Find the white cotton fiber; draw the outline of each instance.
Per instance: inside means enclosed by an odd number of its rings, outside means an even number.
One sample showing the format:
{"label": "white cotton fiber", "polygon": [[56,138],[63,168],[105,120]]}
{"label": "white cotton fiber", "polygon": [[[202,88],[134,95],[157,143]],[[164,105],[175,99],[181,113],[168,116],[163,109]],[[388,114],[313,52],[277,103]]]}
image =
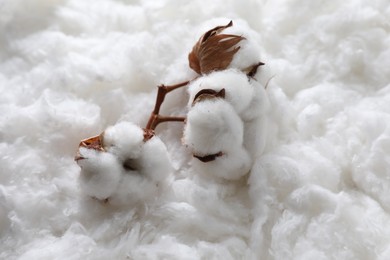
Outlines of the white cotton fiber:
{"label": "white cotton fiber", "polygon": [[128,158],[137,158],[140,156],[143,144],[144,144],[143,139],[143,130],[138,126],[132,123],[128,122],[122,121],[113,126],[107,128],[104,133],[104,137],[103,141],[104,143],[104,147],[108,152],[113,154],[118,157],[122,161]]}
{"label": "white cotton fiber", "polygon": [[243,146],[243,126],[242,122],[230,104],[223,99],[219,98],[211,98],[213,99],[198,101],[189,111],[185,128],[183,141],[190,149],[194,156],[198,156],[202,157],[215,154],[222,153],[222,156],[217,156],[214,161],[207,162],[203,162],[196,158],[193,159],[192,165],[195,169],[195,171],[206,176],[223,178],[228,179],[237,179],[249,172],[251,161],[250,156],[247,151]]}
{"label": "white cotton fiber", "polygon": [[7,205],[6,198],[6,193],[5,195],[1,185],[0,186],[0,236],[8,230],[10,226],[10,220],[8,216],[9,214],[9,205]]}
{"label": "white cotton fiber", "polygon": [[159,138],[155,136],[148,140],[144,140],[142,128],[130,122],[122,121],[110,127],[104,132],[103,138],[103,146],[106,151],[97,151],[93,149],[80,148],[80,152],[81,156],[86,158],[77,161],[81,168],[81,188],[90,196],[100,199],[108,199],[110,204],[120,206],[134,206],[138,204],[146,203],[155,197],[162,190],[166,188],[167,181],[172,169],[171,163],[165,145]]}
{"label": "white cotton fiber", "polygon": [[[233,69],[229,69],[229,70],[214,72],[207,75],[199,78],[190,84],[188,88],[190,96],[189,99],[189,105],[191,105],[197,93],[203,89],[211,89],[216,91],[220,91],[221,89],[225,89],[225,98],[234,108],[239,115],[245,120],[250,118],[245,117],[246,114],[250,115],[252,113],[246,110],[252,109],[251,105],[252,101],[255,97],[256,92],[255,91],[254,86],[250,84],[248,77],[243,73],[237,70]],[[256,109],[252,112],[256,114]],[[261,86],[256,85],[257,88]]]}
{"label": "white cotton fiber", "polygon": [[233,68],[241,70],[244,70],[260,62],[263,62],[261,55],[261,50],[259,41],[259,37],[258,33],[252,30],[245,21],[241,20],[233,20],[233,26],[228,28],[223,31],[224,34],[229,34],[238,35],[246,38],[238,43],[240,47],[239,51],[234,55],[231,63],[228,68]]}
{"label": "white cotton fiber", "polygon": [[145,142],[142,148],[142,153],[139,160],[141,166],[142,164],[142,169],[140,169],[141,174],[143,175],[151,181],[158,182],[164,182],[171,173],[173,169],[171,163],[167,149],[165,145],[158,136],[155,136],[146,142]]}
{"label": "white cotton fiber", "polygon": [[[371,259],[390,260],[390,95],[389,0],[320,1],[300,0],[245,1],[163,0],[153,1],[75,0],[8,0],[0,3],[0,259],[292,259]],[[155,102],[157,84],[177,84],[189,80],[193,84],[168,94],[161,108],[161,114],[186,116],[192,108],[189,88],[225,90],[227,103],[242,122],[222,134],[238,143],[230,131],[237,131],[243,134],[243,143],[206,164],[193,157],[191,148],[181,144],[184,124],[170,122],[159,125],[154,138],[143,144],[141,130],[127,131],[132,128],[116,122],[128,121],[144,127]],[[228,24],[231,19],[234,25],[221,33],[242,35],[245,39],[238,43],[240,47],[227,70],[195,79],[195,73],[188,65],[188,54],[201,35],[215,26]],[[93,151],[81,151],[91,159],[79,160],[82,170],[74,159],[80,140],[104,131],[110,125],[106,155]],[[239,70],[260,61],[265,63],[249,81]],[[80,172],[89,169],[87,176],[98,176],[95,182],[81,184]],[[255,165],[249,169],[248,178],[239,178],[246,170],[246,150]],[[169,167],[166,157],[170,157],[174,167],[164,180]],[[106,203],[89,196],[110,196]],[[264,108],[263,95],[270,100],[268,110]],[[229,139],[217,147],[229,147]]]}
{"label": "white cotton fiber", "polygon": [[125,207],[134,207],[138,205],[146,204],[150,202],[157,197],[161,190],[158,182],[148,179],[139,172],[135,171],[128,171],[123,173],[121,176],[120,182],[115,192],[109,199],[110,205]]}
{"label": "white cotton fiber", "polygon": [[199,101],[192,107],[187,115],[187,118],[184,133],[184,142],[197,156],[203,156],[211,154],[215,154],[221,151],[232,150],[242,147],[243,137],[243,124],[232,106],[223,99],[219,98],[212,98],[212,99]]}
{"label": "white cotton fiber", "polygon": [[88,195],[103,200],[109,197],[117,190],[119,182],[121,178],[122,170],[122,166],[118,160],[113,154],[94,150],[95,149],[87,149],[82,147],[79,150],[81,156],[86,159],[79,160],[78,163],[81,167],[80,178],[80,185],[82,190]]}
{"label": "white cotton fiber", "polygon": [[198,158],[193,158],[191,163],[196,173],[201,175],[205,178],[215,179],[216,178],[220,178],[228,180],[236,180],[247,174],[250,171],[252,164],[251,156],[249,154],[246,149],[241,146],[230,150],[225,151],[223,155],[210,162],[203,162],[197,159]]}

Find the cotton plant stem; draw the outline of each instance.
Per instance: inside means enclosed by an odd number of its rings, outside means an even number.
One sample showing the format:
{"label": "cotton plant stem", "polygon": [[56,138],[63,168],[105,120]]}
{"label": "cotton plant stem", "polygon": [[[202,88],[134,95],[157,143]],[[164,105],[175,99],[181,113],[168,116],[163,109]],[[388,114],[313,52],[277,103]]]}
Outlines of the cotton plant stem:
{"label": "cotton plant stem", "polygon": [[145,140],[149,139],[154,135],[154,131],[157,126],[161,123],[170,121],[183,122],[185,121],[185,117],[163,116],[159,114],[161,106],[165,99],[165,96],[170,92],[174,90],[187,85],[190,81],[186,81],[181,83],[173,85],[167,86],[163,84],[158,86],[158,90],[155,105],[153,110],[150,116],[147,124],[144,130],[145,132]]}

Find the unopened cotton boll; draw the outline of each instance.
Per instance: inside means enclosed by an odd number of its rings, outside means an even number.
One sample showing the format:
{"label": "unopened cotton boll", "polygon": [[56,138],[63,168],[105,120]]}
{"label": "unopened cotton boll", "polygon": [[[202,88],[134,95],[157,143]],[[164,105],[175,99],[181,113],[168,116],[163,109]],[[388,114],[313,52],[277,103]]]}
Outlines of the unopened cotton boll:
{"label": "unopened cotton boll", "polygon": [[243,139],[243,123],[231,105],[222,98],[212,98],[214,99],[205,100],[195,103],[188,113],[184,134],[184,143],[191,148],[194,154],[199,156],[203,156],[211,154],[215,154],[222,151],[234,149],[242,145]]}
{"label": "unopened cotton boll", "polygon": [[229,69],[227,70],[214,72],[199,78],[190,84],[188,89],[190,96],[190,103],[191,105],[197,93],[203,89],[211,89],[219,92],[221,89],[225,89],[225,99],[229,102],[244,121],[253,119],[261,113],[261,101],[265,99],[265,93],[261,84],[254,80],[250,80],[245,73],[242,72],[235,69]]}
{"label": "unopened cotton boll", "polygon": [[122,122],[108,128],[103,134],[101,138],[102,144],[100,149],[84,147],[80,147],[79,151],[80,157],[77,161],[81,168],[80,183],[82,190],[88,195],[96,198],[100,200],[106,200],[113,205],[132,205],[149,201],[158,196],[162,189],[166,187],[167,181],[172,169],[167,150],[163,142],[156,136],[144,141],[143,135],[143,131],[140,127],[128,122]]}

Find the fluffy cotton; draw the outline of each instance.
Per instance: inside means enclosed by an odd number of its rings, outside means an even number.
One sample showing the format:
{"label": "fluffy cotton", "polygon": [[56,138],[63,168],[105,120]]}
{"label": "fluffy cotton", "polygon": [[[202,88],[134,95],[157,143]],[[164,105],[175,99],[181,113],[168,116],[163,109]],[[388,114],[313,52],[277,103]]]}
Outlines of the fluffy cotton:
{"label": "fluffy cotton", "polygon": [[[233,69],[227,69],[229,70],[214,72],[197,79],[189,85],[188,89],[190,95],[188,104],[190,111],[194,109],[191,107],[195,97],[202,89],[211,89],[216,91],[225,90],[225,100],[231,104],[244,123],[244,144],[245,148],[254,160],[256,156],[260,156],[264,149],[267,136],[268,115],[270,104],[265,88],[257,80],[248,78],[243,72]],[[202,140],[199,140],[201,146],[203,145]]]}
{"label": "fluffy cotton", "polygon": [[80,148],[80,155],[86,159],[79,160],[78,163],[81,167],[80,180],[81,189],[88,195],[96,198],[102,200],[106,199],[110,197],[114,194],[117,189],[123,171],[122,166],[116,157],[112,154],[98,151],[91,149]]}
{"label": "fluffy cotton", "polygon": [[244,121],[251,120],[264,113],[264,106],[267,102],[266,96],[262,85],[254,80],[250,80],[245,74],[235,69],[228,69],[228,70],[213,72],[208,75],[198,78],[188,86],[189,96],[189,105],[191,105],[197,93],[203,89],[210,89],[218,91],[225,88],[225,98],[235,109]]}
{"label": "fluffy cotton", "polygon": [[251,168],[252,163],[251,156],[243,146],[227,151],[221,156],[212,161],[208,162],[202,162],[197,159],[193,159],[191,164],[194,168],[194,172],[201,175],[207,179],[211,179],[220,178],[228,180],[236,180],[248,174]]}
{"label": "fluffy cotton", "polygon": [[122,121],[113,126],[108,127],[104,132],[103,140],[104,144],[104,148],[110,153],[116,155],[122,162],[128,158],[137,158],[141,156],[142,146],[144,145],[143,138],[143,130],[138,126],[130,122]]}
{"label": "fluffy cotton", "polygon": [[241,146],[243,141],[243,124],[235,111],[230,104],[221,98],[211,98],[213,99],[199,101],[192,107],[188,113],[185,127],[183,140],[186,145],[190,147],[194,154],[202,156],[215,153],[233,150]]}
{"label": "fluffy cotton", "polygon": [[249,27],[247,23],[243,21],[238,20],[233,26],[226,29],[223,33],[243,36],[245,39],[241,41],[238,45],[240,47],[239,51],[235,54],[231,63],[228,68],[233,68],[241,70],[244,70],[262,61],[261,54],[261,49],[259,43],[259,35]]}
{"label": "fluffy cotton", "polygon": [[216,157],[212,162],[203,162],[198,159],[194,158],[192,164],[198,173],[206,176],[223,178],[228,179],[237,179],[249,172],[251,163],[250,156],[243,146],[243,135],[244,131],[242,121],[233,108],[228,102],[221,98],[212,98],[196,102],[190,110],[187,117],[183,140],[185,145],[189,147],[194,156],[204,156],[222,153],[222,155]]}
{"label": "fluffy cotton", "polygon": [[138,126],[129,122],[121,122],[108,128],[104,133],[102,138],[104,151],[100,151],[80,147],[79,152],[82,158],[77,161],[81,168],[80,179],[81,189],[89,196],[102,200],[108,200],[111,205],[135,205],[145,203],[155,198],[165,186],[168,177],[172,170],[170,160],[165,146],[158,137],[153,137],[149,140],[145,142],[143,139],[143,130]]}
{"label": "fluffy cotton", "polygon": [[[390,59],[388,24],[390,13],[389,2],[384,0],[311,1],[307,0],[239,1],[232,0],[200,1],[162,0],[158,1],[62,0],[43,1],[13,0],[0,3],[0,259],[316,259],[390,259],[389,169]],[[194,79],[195,74],[188,66],[187,55],[201,34],[217,25],[227,24],[231,19],[235,25],[246,24],[253,30],[264,66],[260,67],[255,77],[263,87],[272,76],[265,91],[270,101],[269,117],[263,121],[266,131],[251,129],[251,138],[245,138],[248,127],[244,122],[244,145],[260,142],[264,147],[256,156],[248,178],[230,181],[216,180],[199,175],[191,165],[192,153],[181,144],[183,123],[160,124],[156,130],[157,135],[165,144],[173,164],[171,193],[163,192],[154,203],[148,202],[143,207],[117,206],[102,203],[83,194],[79,180],[80,168],[74,160],[80,140],[101,132],[120,121],[130,121],[144,127],[155,102],[155,88],[159,83],[171,84]],[[162,109],[164,115],[186,115],[188,96],[184,87],[166,96]]]}

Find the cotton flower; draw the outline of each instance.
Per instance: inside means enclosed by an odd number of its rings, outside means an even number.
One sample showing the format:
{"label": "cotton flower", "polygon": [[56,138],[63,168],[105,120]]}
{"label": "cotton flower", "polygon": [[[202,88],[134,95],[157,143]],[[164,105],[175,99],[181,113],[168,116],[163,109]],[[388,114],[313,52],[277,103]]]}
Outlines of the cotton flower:
{"label": "cotton flower", "polygon": [[144,142],[144,132],[140,127],[128,122],[121,122],[109,128],[99,136],[88,139],[81,142],[78,155],[76,156],[76,160],[81,169],[80,178],[80,186],[84,193],[92,197],[117,205],[133,205],[139,202],[144,202],[149,201],[156,197],[161,191],[171,171],[171,165],[166,148],[162,141],[155,136]]}
{"label": "cotton flower", "polygon": [[247,75],[235,69],[229,69],[227,70],[214,72],[199,78],[194,81],[189,85],[188,90],[190,96],[189,100],[190,107],[196,95],[203,89],[211,89],[219,92],[221,89],[225,89],[225,98],[227,102],[229,102],[244,121],[252,120],[260,114],[264,112],[262,108],[266,99],[263,86],[255,80],[251,79],[248,79]]}
{"label": "cotton flower", "polygon": [[228,179],[236,179],[244,175],[249,171],[251,162],[249,155],[243,146],[243,122],[229,103],[217,94],[213,97],[210,93],[205,95],[209,97],[194,103],[188,114],[185,128],[183,141],[189,147],[193,154],[194,158],[192,164],[197,172],[212,176]]}

